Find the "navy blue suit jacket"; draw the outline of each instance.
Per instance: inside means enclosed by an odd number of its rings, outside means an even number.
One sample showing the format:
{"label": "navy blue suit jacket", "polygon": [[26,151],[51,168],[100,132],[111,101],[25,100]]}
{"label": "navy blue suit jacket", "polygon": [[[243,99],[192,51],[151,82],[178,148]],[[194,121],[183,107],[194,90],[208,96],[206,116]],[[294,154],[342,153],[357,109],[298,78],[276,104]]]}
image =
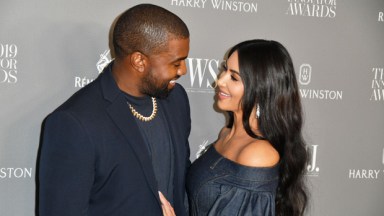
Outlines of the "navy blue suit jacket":
{"label": "navy blue suit jacket", "polygon": [[[124,96],[115,83],[111,71],[111,63],[96,80],[77,92],[63,104],[47,117],[45,123],[39,161],[39,215],[44,216],[75,216],[79,215],[96,216],[113,216],[134,215],[143,216],[162,215],[157,186],[151,160],[145,143],[130,111]],[[174,152],[174,208],[177,215],[186,215],[185,198],[185,181],[186,169],[190,165],[188,138],[191,124],[189,104],[186,92],[180,85],[176,85],[166,99],[158,99],[159,109],[163,109],[169,124]]]}

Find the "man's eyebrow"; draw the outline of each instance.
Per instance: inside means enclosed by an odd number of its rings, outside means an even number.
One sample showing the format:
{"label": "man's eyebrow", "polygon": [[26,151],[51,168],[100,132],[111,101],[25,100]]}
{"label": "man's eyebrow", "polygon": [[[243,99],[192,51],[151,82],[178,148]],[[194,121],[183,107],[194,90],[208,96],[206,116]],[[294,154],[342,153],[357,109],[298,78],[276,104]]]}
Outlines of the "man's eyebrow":
{"label": "man's eyebrow", "polygon": [[173,61],[174,62],[184,60],[188,57],[186,56],[182,57],[180,57]]}

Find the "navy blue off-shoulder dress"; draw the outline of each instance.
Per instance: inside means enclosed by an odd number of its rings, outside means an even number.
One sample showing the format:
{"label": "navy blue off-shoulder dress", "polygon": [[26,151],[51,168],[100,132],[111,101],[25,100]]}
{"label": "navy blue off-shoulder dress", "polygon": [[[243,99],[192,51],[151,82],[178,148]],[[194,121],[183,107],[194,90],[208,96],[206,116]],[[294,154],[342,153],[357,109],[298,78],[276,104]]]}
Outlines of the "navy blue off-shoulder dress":
{"label": "navy blue off-shoulder dress", "polygon": [[214,216],[240,216],[244,215],[249,216],[275,216],[275,198],[279,175],[279,164],[272,167],[264,168],[247,167],[234,162],[224,157],[218,153],[212,144],[208,150],[191,165],[187,178],[187,189],[189,200],[190,216],[201,216],[205,215]]}

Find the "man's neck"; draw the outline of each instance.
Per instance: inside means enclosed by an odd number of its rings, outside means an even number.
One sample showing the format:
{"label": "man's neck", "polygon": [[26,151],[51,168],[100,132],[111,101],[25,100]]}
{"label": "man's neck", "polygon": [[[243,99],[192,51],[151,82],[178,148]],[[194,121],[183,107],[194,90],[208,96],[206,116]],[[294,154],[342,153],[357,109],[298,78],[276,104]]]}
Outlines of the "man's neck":
{"label": "man's neck", "polygon": [[129,63],[124,60],[118,60],[116,59],[112,67],[112,74],[116,83],[120,90],[128,94],[136,97],[140,97],[144,96],[143,94],[139,92],[138,83],[141,81],[135,76],[135,72],[133,68],[129,67]]}

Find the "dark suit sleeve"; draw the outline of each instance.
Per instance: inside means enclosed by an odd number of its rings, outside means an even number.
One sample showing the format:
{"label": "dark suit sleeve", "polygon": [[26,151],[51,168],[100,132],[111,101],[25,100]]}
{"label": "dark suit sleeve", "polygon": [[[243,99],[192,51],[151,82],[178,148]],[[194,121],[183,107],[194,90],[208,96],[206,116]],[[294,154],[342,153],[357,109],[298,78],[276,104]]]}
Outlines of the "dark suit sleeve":
{"label": "dark suit sleeve", "polygon": [[[186,105],[186,109],[187,127],[187,131],[186,129],[187,134],[186,137],[189,137],[191,130],[191,122],[190,105],[189,100],[187,94],[184,89],[185,88],[182,88],[183,90],[184,97],[186,101],[185,103]],[[191,165],[190,157],[190,153],[189,140],[187,143],[188,155],[186,163],[186,170],[188,170],[190,165]]]}
{"label": "dark suit sleeve", "polygon": [[[184,88],[180,88],[182,89],[183,98],[185,99],[186,113],[186,117],[185,115],[187,128],[186,131],[186,137],[188,138],[190,134],[191,130],[191,121],[190,106],[189,99],[186,92]],[[186,167],[185,168],[185,173],[184,175],[186,176],[188,171],[191,164],[190,157],[190,151],[189,142],[187,138],[186,146],[187,150],[187,157],[184,159],[186,160],[185,163]],[[186,192],[185,190],[184,201],[185,211],[185,215],[188,215],[189,209],[188,197]]]}
{"label": "dark suit sleeve", "polygon": [[191,131],[191,122],[190,105],[189,101],[188,96],[184,88],[180,85],[177,86],[177,87],[179,91],[179,96],[183,102],[184,103],[180,103],[183,105],[183,112],[182,112],[185,124],[185,136],[187,139],[186,146],[187,152],[186,163],[186,172],[191,164],[189,157],[190,157],[190,151],[188,139],[189,136]]}
{"label": "dark suit sleeve", "polygon": [[39,210],[40,216],[62,216],[83,215],[87,211],[94,173],[94,148],[91,144],[85,128],[73,115],[67,112],[56,112],[47,118],[44,128],[39,165]]}

